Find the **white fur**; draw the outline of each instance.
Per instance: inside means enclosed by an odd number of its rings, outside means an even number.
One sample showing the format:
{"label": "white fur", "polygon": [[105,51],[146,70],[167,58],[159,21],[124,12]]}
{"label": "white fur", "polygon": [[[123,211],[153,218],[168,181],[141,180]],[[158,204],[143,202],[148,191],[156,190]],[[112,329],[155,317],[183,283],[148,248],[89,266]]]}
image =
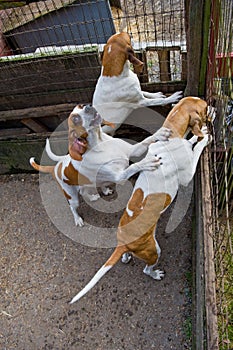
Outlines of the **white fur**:
{"label": "white fur", "polygon": [[103,70],[102,68],[101,74],[97,82],[92,102],[94,107],[96,108],[103,118],[115,124],[115,128],[111,128],[108,126],[103,126],[103,131],[107,133],[113,134],[116,129],[121,125],[132,111],[140,107],[155,106],[159,106],[178,102],[178,101],[182,96],[182,92],[177,92],[172,95],[167,97],[161,93],[151,93],[142,91],[137,75],[130,70],[130,64],[127,59],[122,72],[119,76],[108,77],[102,75]]}
{"label": "white fur", "polygon": [[106,265],[102,266],[90,281],[71,301],[70,304],[71,304],[77,301],[91,289],[95,286],[100,279],[113,267],[111,266],[104,266]]}
{"label": "white fur", "polygon": [[[57,156],[52,152],[48,139],[46,143],[46,150],[50,158],[54,160],[59,160],[55,167],[55,175],[58,182],[62,188],[71,198],[69,201],[76,225],[83,226],[84,222],[77,212],[79,204],[78,194],[87,195],[89,200],[95,200],[99,198],[98,194],[88,196],[88,187],[92,188],[103,187],[105,194],[111,194],[108,188],[109,184],[116,183],[123,183],[133,175],[142,170],[153,170],[159,166],[159,160],[156,156],[147,157],[136,163],[129,165],[129,161],[131,157],[140,156],[147,150],[149,145],[157,140],[167,140],[171,132],[166,128],[162,127],[155,133],[139,143],[131,144],[118,138],[114,138],[106,134],[102,131],[100,126],[92,127],[90,125],[92,119],[81,108],[75,107],[72,113],[78,113],[82,119],[82,123],[88,133],[88,149],[83,155],[82,161],[77,161],[71,158],[69,154],[65,156]],[[92,185],[78,186],[71,186],[63,182],[65,178],[64,171],[70,162],[77,171],[89,179]],[[58,176],[58,168],[62,162],[62,180]]]}

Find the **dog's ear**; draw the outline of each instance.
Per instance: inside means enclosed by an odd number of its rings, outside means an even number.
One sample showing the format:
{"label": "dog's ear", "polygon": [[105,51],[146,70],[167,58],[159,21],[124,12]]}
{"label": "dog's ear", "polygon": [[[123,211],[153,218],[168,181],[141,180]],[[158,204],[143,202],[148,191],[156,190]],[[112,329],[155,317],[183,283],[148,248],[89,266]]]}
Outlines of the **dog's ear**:
{"label": "dog's ear", "polygon": [[201,133],[202,122],[201,118],[197,112],[192,112],[194,113],[190,113],[190,119],[189,126],[191,127],[192,131],[192,133],[196,136],[198,136],[198,140],[203,139],[204,136],[202,132]]}
{"label": "dog's ear", "polygon": [[129,61],[133,64],[135,71],[137,74],[142,73],[143,69],[144,63],[141,61],[136,57],[134,52],[132,48],[128,46],[127,51]]}
{"label": "dog's ear", "polygon": [[108,126],[112,128],[115,128],[115,124],[104,119],[102,119],[102,124]]}

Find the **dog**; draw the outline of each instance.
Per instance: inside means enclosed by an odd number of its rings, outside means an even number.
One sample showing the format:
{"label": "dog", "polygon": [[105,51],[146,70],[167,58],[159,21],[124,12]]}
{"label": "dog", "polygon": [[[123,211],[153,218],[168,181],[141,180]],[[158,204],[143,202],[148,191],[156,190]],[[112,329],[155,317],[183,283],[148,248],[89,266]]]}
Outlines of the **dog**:
{"label": "dog", "polygon": [[103,118],[115,124],[114,128],[107,126],[103,126],[103,131],[112,135],[118,129],[132,111],[140,107],[161,106],[178,102],[182,96],[182,92],[176,92],[170,96],[168,98],[160,92],[156,93],[150,93],[141,90],[140,83],[136,74],[130,70],[130,63],[132,63],[136,73],[140,73],[143,68],[143,62],[136,58],[131,43],[130,35],[124,32],[112,35],[109,39],[104,47],[104,50],[102,56],[102,63],[101,74],[97,82],[93,96],[92,104],[97,110]]}
{"label": "dog", "polygon": [[[199,158],[204,148],[211,140],[211,136],[207,134],[207,128],[203,127],[206,121],[207,113],[207,103],[199,98],[193,97],[185,97],[171,110],[162,126],[173,130],[168,142],[159,141],[150,145],[145,159],[149,159],[156,155],[160,155],[163,163],[156,169],[150,171],[146,170],[141,171],[134,187],[133,192],[119,223],[117,233],[117,239],[118,243],[116,248],[108,260],[99,270],[91,280],[71,301],[72,304],[77,301],[89,291],[119,260],[122,256],[122,262],[127,263],[130,259],[132,254],[146,263],[143,272],[156,280],[160,280],[164,277],[164,272],[154,268],[157,263],[161,252],[159,245],[155,237],[155,232],[157,223],[162,212],[166,210],[173,201],[178,191],[179,185],[187,186],[194,176]],[[190,129],[194,135],[190,140],[184,138]]]}
{"label": "dog", "polygon": [[77,105],[72,111],[68,119],[68,126],[69,154],[62,156],[55,155],[51,150],[49,140],[46,141],[46,150],[49,157],[58,163],[54,166],[43,166],[36,163],[33,157],[30,160],[31,166],[38,171],[46,173],[51,173],[57,181],[69,203],[74,219],[76,225],[83,226],[84,222],[77,210],[79,206],[79,193],[91,200],[96,200],[100,197],[97,192],[89,196],[88,189],[92,189],[101,186],[103,194],[107,195],[111,193],[109,184],[116,183],[114,184],[123,183],[133,175],[142,170],[151,170],[155,168],[159,165],[160,159],[154,156],[143,159],[138,162],[129,165],[129,161],[131,157],[139,157],[147,151],[149,145],[157,140],[168,140],[171,131],[167,128],[163,127],[140,143],[132,144],[118,138],[114,138],[102,131],[101,124],[103,122],[109,124],[108,122],[104,121],[94,107],[90,106]]}

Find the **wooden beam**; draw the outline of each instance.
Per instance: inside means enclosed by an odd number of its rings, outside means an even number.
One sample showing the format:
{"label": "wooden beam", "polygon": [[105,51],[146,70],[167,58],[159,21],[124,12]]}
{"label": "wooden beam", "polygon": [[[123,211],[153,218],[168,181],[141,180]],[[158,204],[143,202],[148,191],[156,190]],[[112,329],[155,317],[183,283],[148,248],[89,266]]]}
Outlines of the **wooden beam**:
{"label": "wooden beam", "polygon": [[168,50],[158,50],[158,54],[160,71],[160,80],[163,82],[167,81],[171,81],[171,77],[170,60],[170,51]]}
{"label": "wooden beam", "polygon": [[21,135],[25,135],[30,133],[30,130],[27,128],[11,128],[7,129],[1,129],[0,132],[0,140],[3,139],[19,137],[17,136]]}
{"label": "wooden beam", "polygon": [[47,132],[48,130],[48,128],[38,121],[30,118],[25,118],[21,120],[21,123],[27,126],[28,128],[37,133]]}
{"label": "wooden beam", "polygon": [[201,158],[201,173],[202,195],[203,227],[204,243],[204,247],[205,287],[205,297],[206,319],[207,341],[207,348],[213,350],[219,350],[218,341],[218,323],[217,314],[216,283],[215,266],[214,262],[215,256],[214,256],[213,233],[214,231],[212,214],[213,214],[211,198],[210,178],[209,159],[209,153],[208,148],[206,148]]}
{"label": "wooden beam", "polygon": [[204,0],[189,0],[188,17],[188,25],[187,40],[188,44],[187,59],[187,69],[188,67],[187,84],[185,94],[186,96],[190,95],[197,96],[199,95],[199,84],[200,78],[201,60],[203,39],[203,35],[202,31],[203,27],[203,14]]}
{"label": "wooden beam", "polygon": [[0,111],[0,121],[14,120],[28,118],[33,118],[46,117],[55,116],[60,113],[64,113],[65,112],[70,113],[72,110],[76,105],[76,103],[69,103],[67,104],[62,104],[46,106],[43,106],[28,108],[21,109],[11,110]]}

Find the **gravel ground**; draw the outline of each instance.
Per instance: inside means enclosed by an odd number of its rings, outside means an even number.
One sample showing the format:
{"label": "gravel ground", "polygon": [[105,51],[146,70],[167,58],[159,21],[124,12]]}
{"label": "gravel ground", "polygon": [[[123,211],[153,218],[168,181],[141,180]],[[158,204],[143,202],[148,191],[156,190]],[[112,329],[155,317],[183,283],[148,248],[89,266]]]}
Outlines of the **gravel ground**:
{"label": "gravel ground", "polygon": [[[38,175],[22,175],[0,176],[0,192],[1,196],[0,213],[1,230],[0,261],[1,279],[0,290],[0,349],[15,350],[59,349],[92,350],[147,350],[190,349],[187,331],[191,318],[190,288],[188,279],[191,269],[191,208],[180,225],[172,233],[165,233],[164,229],[169,213],[163,215],[159,224],[157,235],[162,250],[162,254],[158,267],[166,272],[165,278],[160,282],[152,280],[142,272],[144,265],[141,261],[134,259],[127,266],[119,262],[84,298],[70,306],[69,301],[89,280],[97,269],[104,263],[113,250],[88,247],[74,241],[62,234],[49,219],[41,200]],[[102,217],[97,212],[92,214],[97,221]],[[111,219],[117,224],[119,218],[116,216]],[[88,216],[88,210],[83,209],[84,216]]]}

